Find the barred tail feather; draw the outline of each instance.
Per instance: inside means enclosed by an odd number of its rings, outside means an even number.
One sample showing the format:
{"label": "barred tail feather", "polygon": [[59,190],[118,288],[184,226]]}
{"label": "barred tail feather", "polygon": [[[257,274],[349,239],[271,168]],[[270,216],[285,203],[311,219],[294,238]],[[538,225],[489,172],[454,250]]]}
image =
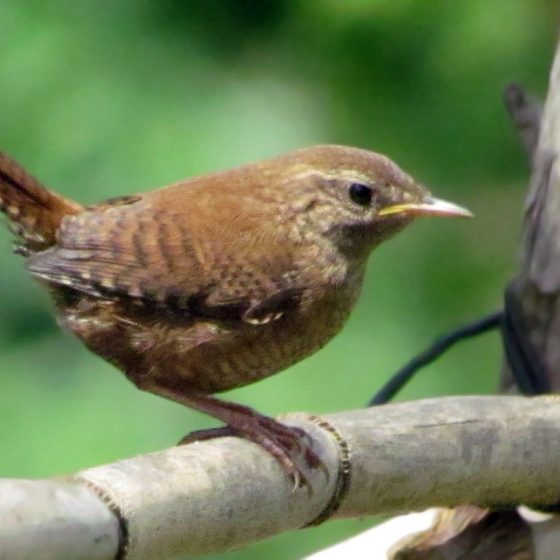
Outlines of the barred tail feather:
{"label": "barred tail feather", "polygon": [[17,236],[15,251],[26,255],[47,249],[56,243],[56,234],[63,216],[82,213],[85,209],[80,205],[53,192],[46,189],[22,167],[6,155],[0,151],[0,212],[7,215],[11,231]]}

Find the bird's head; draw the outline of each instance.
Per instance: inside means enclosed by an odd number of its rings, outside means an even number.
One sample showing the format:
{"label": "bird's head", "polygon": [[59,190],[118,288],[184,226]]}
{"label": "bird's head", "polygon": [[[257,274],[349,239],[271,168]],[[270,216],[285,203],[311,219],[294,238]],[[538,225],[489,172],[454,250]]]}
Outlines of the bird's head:
{"label": "bird's head", "polygon": [[334,243],[342,249],[358,253],[367,253],[380,242],[398,232],[415,218],[423,216],[462,217],[472,217],[471,213],[461,206],[436,198],[423,186],[415,181],[387,157],[370,151],[342,146],[327,145],[308,148],[294,152],[283,158],[284,169],[288,169],[288,180],[295,191],[292,197],[296,212],[305,219],[309,227],[332,239]]}

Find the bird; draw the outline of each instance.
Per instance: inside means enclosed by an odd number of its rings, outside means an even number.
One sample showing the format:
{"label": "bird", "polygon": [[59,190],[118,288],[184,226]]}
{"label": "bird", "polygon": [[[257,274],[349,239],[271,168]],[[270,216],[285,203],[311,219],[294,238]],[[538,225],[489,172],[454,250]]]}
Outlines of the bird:
{"label": "bird", "polygon": [[297,488],[309,483],[297,459],[304,450],[309,467],[321,466],[300,428],[289,427],[249,407],[217,398],[214,394],[251,384],[283,370],[318,351],[342,329],[359,296],[369,255],[377,246],[421,216],[472,217],[467,209],[437,198],[385,155],[363,149],[336,145],[317,145],[235,168],[194,177],[149,192],[122,196],[85,206],[49,190],[6,154],[0,151],[0,207],[15,237],[14,252],[25,258],[28,271],[50,291],[59,323],[80,339],[88,349],[117,367],[139,388],[212,416],[225,424],[224,428],[195,432],[187,441],[229,434],[243,437],[260,445],[273,456]]}

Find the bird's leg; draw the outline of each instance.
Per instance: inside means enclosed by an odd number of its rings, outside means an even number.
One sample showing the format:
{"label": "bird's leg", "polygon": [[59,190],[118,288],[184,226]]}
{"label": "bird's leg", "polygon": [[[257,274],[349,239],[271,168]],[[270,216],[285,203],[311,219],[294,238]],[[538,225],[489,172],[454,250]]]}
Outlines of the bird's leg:
{"label": "bird's leg", "polygon": [[214,429],[197,431],[188,435],[178,443],[183,444],[218,437],[236,435],[257,443],[272,455],[284,470],[294,481],[294,489],[303,486],[310,488],[309,481],[296,462],[297,455],[303,454],[309,468],[320,468],[326,472],[326,468],[321,460],[309,445],[309,435],[301,428],[287,426],[248,407],[234,403],[220,400],[210,396],[190,391],[186,391],[182,388],[154,379],[154,384],[143,388],[174,401],[209,415],[225,423],[226,427]]}

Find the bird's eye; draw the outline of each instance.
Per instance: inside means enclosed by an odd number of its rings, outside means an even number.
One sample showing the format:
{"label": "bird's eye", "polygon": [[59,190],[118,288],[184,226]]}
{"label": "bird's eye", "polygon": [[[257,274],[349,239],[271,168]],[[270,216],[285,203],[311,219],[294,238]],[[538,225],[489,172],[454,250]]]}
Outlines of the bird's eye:
{"label": "bird's eye", "polygon": [[362,206],[369,206],[371,202],[372,198],[372,188],[364,184],[358,183],[351,183],[349,187],[349,195],[352,201]]}

